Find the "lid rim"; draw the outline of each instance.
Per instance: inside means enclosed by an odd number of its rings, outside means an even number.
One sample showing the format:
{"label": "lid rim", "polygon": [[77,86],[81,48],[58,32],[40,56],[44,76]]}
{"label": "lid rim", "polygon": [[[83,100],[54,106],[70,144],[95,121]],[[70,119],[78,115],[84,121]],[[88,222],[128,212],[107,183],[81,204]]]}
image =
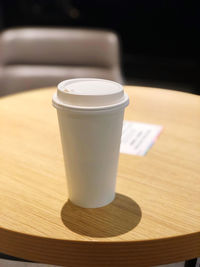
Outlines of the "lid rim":
{"label": "lid rim", "polygon": [[125,108],[129,103],[129,98],[127,94],[127,93],[124,92],[124,96],[123,100],[118,103],[109,105],[95,107],[93,106],[79,106],[71,105],[64,103],[60,102],[62,101],[58,101],[57,94],[56,92],[53,96],[52,103],[55,108],[64,110],[81,111],[101,111],[115,109],[121,108]]}

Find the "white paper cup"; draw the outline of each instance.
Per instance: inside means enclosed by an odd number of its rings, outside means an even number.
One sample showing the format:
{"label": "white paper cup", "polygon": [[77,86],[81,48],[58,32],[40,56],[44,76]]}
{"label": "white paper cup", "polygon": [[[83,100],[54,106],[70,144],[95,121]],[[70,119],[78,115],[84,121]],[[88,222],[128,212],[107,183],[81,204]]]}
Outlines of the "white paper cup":
{"label": "white paper cup", "polygon": [[86,208],[95,208],[104,206],[112,202],[115,196],[115,188],[118,162],[124,112],[124,108],[128,105],[129,101],[128,97],[120,84],[111,81],[99,79],[84,79],[73,79],[64,81],[59,84],[57,92],[53,97],[53,104],[57,109],[58,118],[61,136],[64,158],[67,180],[69,195],[69,199],[76,205]]}

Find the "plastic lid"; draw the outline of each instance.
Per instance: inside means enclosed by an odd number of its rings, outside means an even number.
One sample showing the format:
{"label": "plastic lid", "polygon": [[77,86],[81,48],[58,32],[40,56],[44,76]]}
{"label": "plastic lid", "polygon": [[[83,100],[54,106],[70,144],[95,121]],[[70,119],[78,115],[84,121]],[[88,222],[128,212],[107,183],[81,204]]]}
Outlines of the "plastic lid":
{"label": "plastic lid", "polygon": [[66,80],[58,84],[58,88],[57,93],[54,94],[53,99],[53,105],[57,108],[62,108],[94,110],[113,108],[115,107],[122,106],[124,107],[128,105],[129,101],[128,96],[124,91],[122,86],[115,82],[109,80],[88,78],[83,78],[79,79],[74,79]]}

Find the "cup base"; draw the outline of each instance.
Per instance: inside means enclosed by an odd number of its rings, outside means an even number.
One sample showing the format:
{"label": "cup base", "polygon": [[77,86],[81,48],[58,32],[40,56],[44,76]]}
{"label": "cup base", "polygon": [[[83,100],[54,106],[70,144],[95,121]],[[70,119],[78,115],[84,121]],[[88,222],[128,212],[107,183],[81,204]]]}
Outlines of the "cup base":
{"label": "cup base", "polygon": [[87,203],[75,201],[70,199],[70,200],[73,204],[82,208],[91,208],[91,209],[104,207],[105,206],[111,203],[115,198],[115,193],[111,198],[107,199],[104,201],[99,201],[99,202],[94,204],[92,203]]}

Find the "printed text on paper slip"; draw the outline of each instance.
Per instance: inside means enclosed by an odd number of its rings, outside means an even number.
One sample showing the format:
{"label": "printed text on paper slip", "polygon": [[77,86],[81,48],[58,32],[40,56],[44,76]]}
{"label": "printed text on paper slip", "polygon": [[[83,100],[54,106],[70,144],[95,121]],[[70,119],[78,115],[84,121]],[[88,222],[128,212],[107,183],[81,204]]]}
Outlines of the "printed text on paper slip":
{"label": "printed text on paper slip", "polygon": [[120,152],[122,153],[135,155],[144,156],[151,147],[153,145],[160,134],[163,128],[163,126],[151,124],[142,123],[129,121],[124,121],[123,126],[121,141]]}

